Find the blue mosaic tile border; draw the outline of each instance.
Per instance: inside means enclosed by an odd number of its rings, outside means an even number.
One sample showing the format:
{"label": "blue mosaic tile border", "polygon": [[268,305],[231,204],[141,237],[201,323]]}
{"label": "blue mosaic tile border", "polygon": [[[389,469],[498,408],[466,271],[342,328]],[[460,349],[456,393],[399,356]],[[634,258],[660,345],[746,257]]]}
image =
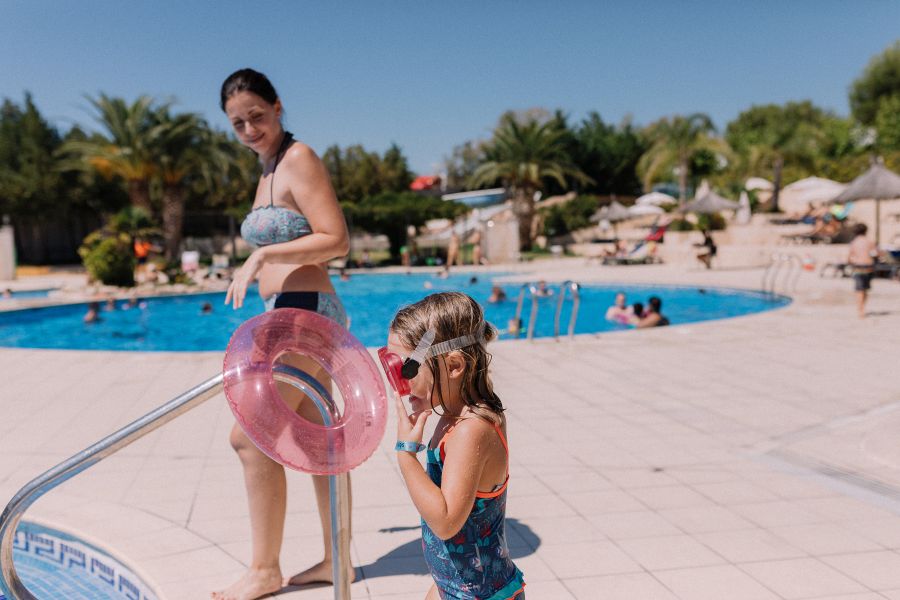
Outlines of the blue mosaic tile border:
{"label": "blue mosaic tile border", "polygon": [[[24,522],[19,525],[14,539],[13,554],[18,574],[29,590],[38,598],[65,598],[69,600],[159,600],[155,592],[130,569],[105,552],[71,535],[29,522]],[[0,600],[5,597],[0,592]]]}

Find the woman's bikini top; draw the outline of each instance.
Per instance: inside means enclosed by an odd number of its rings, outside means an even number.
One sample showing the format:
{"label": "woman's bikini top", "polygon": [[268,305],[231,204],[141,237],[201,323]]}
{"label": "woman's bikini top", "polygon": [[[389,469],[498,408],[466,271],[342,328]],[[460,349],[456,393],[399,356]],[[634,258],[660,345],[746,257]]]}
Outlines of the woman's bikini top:
{"label": "woman's bikini top", "polygon": [[270,204],[252,210],[246,217],[241,226],[241,237],[253,245],[260,246],[286,242],[311,234],[312,229],[307,219],[301,214],[288,208],[274,205],[274,181],[275,171],[284,154],[293,141],[293,135],[285,131],[285,136],[277,153],[270,181]]}

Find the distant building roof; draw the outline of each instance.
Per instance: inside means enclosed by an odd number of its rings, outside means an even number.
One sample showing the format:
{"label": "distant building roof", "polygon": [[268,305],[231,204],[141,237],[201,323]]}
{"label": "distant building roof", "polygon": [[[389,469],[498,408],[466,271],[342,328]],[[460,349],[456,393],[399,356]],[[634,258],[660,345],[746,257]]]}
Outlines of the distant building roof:
{"label": "distant building roof", "polygon": [[487,206],[503,202],[506,197],[506,192],[505,188],[491,188],[493,189],[478,190],[441,195],[442,200],[451,200],[463,203],[469,206],[475,207],[480,206]]}

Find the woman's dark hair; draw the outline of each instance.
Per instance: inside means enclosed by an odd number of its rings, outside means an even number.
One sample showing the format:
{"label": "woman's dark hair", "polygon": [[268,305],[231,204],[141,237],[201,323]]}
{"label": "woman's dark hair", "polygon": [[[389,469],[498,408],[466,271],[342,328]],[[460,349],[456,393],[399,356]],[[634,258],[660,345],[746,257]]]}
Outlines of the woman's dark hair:
{"label": "woman's dark hair", "polygon": [[866,225],[863,223],[857,223],[854,229],[854,234],[858,236],[859,235],[864,235],[866,234],[868,229]]}
{"label": "woman's dark hair", "polygon": [[279,97],[274,87],[268,78],[264,74],[249,68],[245,68],[236,71],[227,77],[221,86],[220,97],[220,106],[224,113],[228,99],[239,92],[244,91],[248,91],[257,95],[270,104],[275,104]]}
{"label": "woman's dark hair", "polygon": [[635,302],[632,306],[634,316],[641,317],[643,313],[643,309],[644,309],[643,303],[639,302]]}
{"label": "woman's dark hair", "polygon": [[648,300],[648,305],[654,312],[659,313],[661,310],[662,302],[660,298],[656,296],[651,296]]}

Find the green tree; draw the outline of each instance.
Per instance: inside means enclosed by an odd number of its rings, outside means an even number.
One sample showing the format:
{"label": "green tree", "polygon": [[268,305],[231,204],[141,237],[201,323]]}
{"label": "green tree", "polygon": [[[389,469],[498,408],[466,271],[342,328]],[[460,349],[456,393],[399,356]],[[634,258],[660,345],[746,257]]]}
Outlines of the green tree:
{"label": "green tree", "polygon": [[878,55],[872,58],[861,75],[852,84],[849,96],[851,111],[854,117],[860,122],[866,125],[871,125],[875,123],[880,103],[883,99],[893,96],[900,96],[900,39]]}
{"label": "green tree", "polygon": [[648,148],[645,142],[627,118],[618,127],[605,123],[597,112],[591,112],[575,132],[576,148],[574,154],[576,163],[583,171],[594,179],[596,183],[585,187],[584,190],[591,193],[606,194],[612,193],[630,195],[640,191],[641,183],[637,175],[636,168],[641,156]]}
{"label": "green tree", "polygon": [[59,133],[43,119],[34,103],[30,94],[26,94],[23,108],[6,99],[0,109],[0,214],[19,215],[34,215],[44,213],[49,210],[58,210],[61,198],[61,177],[55,165],[54,153],[61,143]]}
{"label": "green tree", "polygon": [[900,95],[897,95],[885,98],[880,102],[874,125],[877,133],[877,147],[883,152],[896,151],[900,151]]}
{"label": "green tree", "polygon": [[379,193],[381,189],[379,177],[379,169],[380,157],[375,153],[366,151],[362,145],[356,145],[350,146],[343,150],[336,144],[327,149],[322,158],[324,163],[329,171],[337,197],[340,201],[351,202],[360,202],[363,198]]}
{"label": "green tree", "polygon": [[61,150],[68,158],[63,163],[67,168],[95,170],[109,178],[119,178],[125,181],[127,191],[131,204],[153,214],[150,192],[151,179],[156,173],[157,167],[154,144],[156,140],[153,129],[156,125],[155,116],[162,107],[155,107],[153,99],[143,95],[130,104],[119,98],[112,98],[100,93],[98,98],[87,98],[96,112],[95,118],[104,130],[104,134],[81,140],[68,140]]}
{"label": "green tree", "polygon": [[748,171],[771,170],[773,181],[772,210],[777,212],[783,172],[786,164],[791,164],[808,172],[814,170],[817,158],[821,155],[826,142],[823,129],[829,116],[826,112],[807,101],[789,102],[782,106],[773,104],[754,106],[738,115],[736,119],[727,125],[725,137],[729,144],[741,157]]}
{"label": "green tree", "polygon": [[486,160],[473,174],[471,183],[472,187],[491,185],[501,182],[509,191],[513,201],[514,214],[518,217],[521,250],[529,250],[533,242],[534,201],[535,191],[542,190],[550,179],[565,188],[568,184],[567,179],[589,184],[593,180],[581,171],[570,159],[565,132],[556,121],[551,119],[544,122],[533,116],[518,117],[513,112],[503,115],[492,139],[485,147]]}
{"label": "green tree", "polygon": [[408,191],[413,178],[413,174],[409,169],[408,162],[401,149],[397,144],[392,144],[386,152],[381,160],[380,176],[382,185],[384,190],[390,192],[399,192]]}
{"label": "green tree", "polygon": [[656,179],[663,173],[675,171],[678,177],[680,202],[685,203],[687,196],[688,182],[692,174],[691,167],[695,154],[702,151],[708,151],[727,156],[731,153],[725,141],[713,136],[715,129],[709,117],[704,114],[696,113],[688,116],[677,115],[670,118],[664,118],[650,125],[645,132],[650,146],[638,161],[637,170],[643,180],[645,190],[649,190]]}
{"label": "green tree", "polygon": [[172,115],[167,104],[155,111],[153,119],[154,125],[151,131],[151,145],[154,151],[156,166],[155,170],[161,184],[162,216],[162,224],[166,258],[172,260],[176,255],[181,242],[186,196],[193,179],[202,178],[202,165],[208,158],[215,147],[211,144],[207,125],[198,115],[191,113]]}
{"label": "green tree", "polygon": [[455,146],[450,156],[445,156],[443,164],[446,175],[446,186],[449,191],[459,191],[466,190],[471,179],[477,168],[484,160],[484,151],[482,142],[467,141],[462,144]]}
{"label": "green tree", "polygon": [[591,195],[581,195],[568,202],[539,210],[543,226],[543,234],[549,237],[564,235],[576,230],[591,226],[590,217],[596,212],[599,205],[599,197]]}
{"label": "green tree", "polygon": [[261,173],[261,166],[257,157],[229,134],[218,130],[206,129],[204,133],[205,159],[199,164],[199,177],[194,180],[187,203],[202,208],[220,209],[228,218],[233,263],[237,260],[235,238],[237,237],[236,224],[252,207],[259,177]]}
{"label": "green tree", "polygon": [[395,258],[399,257],[399,248],[406,243],[407,229],[410,225],[420,227],[428,220],[438,218],[454,219],[468,210],[466,206],[459,203],[445,201],[429,196],[424,196],[410,192],[385,192],[377,195],[368,197],[357,203],[343,202],[342,207],[347,217],[352,220],[354,226],[370,232],[382,233],[389,238],[391,255]]}

